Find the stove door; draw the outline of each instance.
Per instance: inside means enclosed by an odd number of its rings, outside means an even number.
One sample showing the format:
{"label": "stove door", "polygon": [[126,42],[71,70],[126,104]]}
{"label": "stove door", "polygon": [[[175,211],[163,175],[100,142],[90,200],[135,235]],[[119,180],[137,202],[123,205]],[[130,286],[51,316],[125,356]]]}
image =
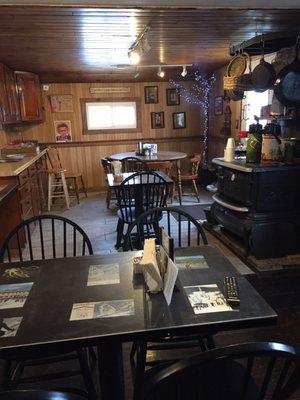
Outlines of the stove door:
{"label": "stove door", "polygon": [[253,176],[251,173],[238,171],[222,167],[219,167],[218,172],[218,192],[222,195],[228,199],[239,203],[245,206],[251,206],[253,203]]}

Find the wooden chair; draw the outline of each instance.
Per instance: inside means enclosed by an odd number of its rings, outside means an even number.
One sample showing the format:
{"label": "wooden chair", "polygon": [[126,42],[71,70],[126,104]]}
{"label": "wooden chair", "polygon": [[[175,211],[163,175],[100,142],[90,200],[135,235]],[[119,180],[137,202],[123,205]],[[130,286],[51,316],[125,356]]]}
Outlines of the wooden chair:
{"label": "wooden chair", "polygon": [[87,398],[77,394],[65,392],[52,391],[38,390],[14,390],[8,391],[0,392],[0,396],[1,400],[83,400]]}
{"label": "wooden chair", "polygon": [[[68,257],[83,256],[87,254],[93,254],[92,245],[87,235],[81,227],[69,219],[55,215],[39,215],[23,221],[11,231],[5,240],[0,250],[0,262],[19,262],[43,259],[61,258]],[[51,241],[44,242],[47,232],[51,232]],[[12,243],[17,243],[17,249],[12,252],[11,247]],[[22,248],[21,243],[24,242],[24,236],[27,244],[25,251]]]}
{"label": "wooden chair", "polygon": [[166,180],[155,172],[138,172],[125,179],[120,185],[115,187],[116,196],[119,209],[118,212],[117,238],[116,247],[120,247],[122,242],[124,226],[125,224],[129,226],[138,216],[140,214],[155,207],[165,206],[169,193],[169,186]]}
{"label": "wooden chair", "polygon": [[170,175],[170,174],[172,167],[172,162],[168,161],[160,161],[156,162],[156,161],[154,162],[146,162],[147,165],[149,170],[154,171],[162,171],[167,174],[165,175]]}
{"label": "wooden chair", "polygon": [[[40,215],[21,222],[7,237],[0,250],[0,262],[4,263],[17,261],[21,262],[66,257],[83,256],[87,254],[93,254],[92,245],[87,235],[82,228],[72,221],[61,216],[49,215]],[[27,383],[67,377],[80,374],[82,375],[90,399],[96,399],[96,392],[92,377],[92,373],[90,365],[90,357],[94,363],[96,358],[92,349],[82,348],[75,346],[72,348],[65,348],[60,343],[53,351],[43,352],[39,350],[32,350],[28,360],[28,353],[24,354],[20,352],[16,349],[16,357],[13,359],[6,359],[6,377],[4,387],[8,389],[12,388],[22,383]],[[28,367],[67,361],[71,359],[78,359],[80,368],[81,369],[73,371],[54,372],[30,376],[22,379],[23,370]],[[20,238],[24,235],[28,248],[23,251]],[[16,253],[12,253],[11,248],[11,243],[17,243],[18,249]],[[47,231],[51,235],[51,240],[46,242]]]}
{"label": "wooden chair", "polygon": [[[176,175],[172,176],[172,178],[176,183],[178,191],[179,200],[180,206],[182,203],[182,197],[183,193],[182,188],[182,184],[185,182],[191,182],[195,195],[198,201],[199,202],[200,202],[200,198],[199,193],[196,182],[198,178],[198,172],[202,157],[200,154],[197,154],[191,157],[190,158],[190,170],[188,173],[184,173],[180,172],[180,178]],[[172,200],[173,198],[173,193],[175,192],[172,192]]]}
{"label": "wooden chair", "polygon": [[231,399],[250,400],[262,399],[279,400],[290,399],[300,385],[300,351],[291,346],[277,343],[270,343],[252,343],[240,344],[211,350],[182,360],[161,370],[146,380],[145,390],[141,398],[145,400],[162,400],[168,398],[176,398],[176,400],[198,400],[202,399],[209,400]]}
{"label": "wooden chair", "polygon": [[[138,244],[140,250],[143,248],[144,240],[151,237],[155,237],[158,244],[160,244],[160,236],[158,232],[153,230],[151,224],[146,221],[156,221],[160,228],[164,228],[164,230],[168,235],[174,239],[174,248],[196,246],[201,244],[208,244],[208,242],[202,225],[189,214],[186,212],[178,208],[170,207],[159,207],[157,208],[149,209],[135,219],[130,225],[124,240],[123,251],[133,250]],[[143,230],[139,229],[140,241],[137,243],[133,244],[131,240],[132,232],[142,224],[144,228]]]}
{"label": "wooden chair", "polygon": [[[64,169],[60,158],[59,152],[57,148],[50,148],[47,153],[50,166],[48,173],[48,211],[50,211],[51,206],[53,198],[58,197],[65,197],[67,208],[69,208],[70,202],[69,198],[68,189],[66,183],[70,186],[72,185],[77,199],[78,205],[80,201],[79,196],[79,183],[84,192],[87,198],[87,193],[84,182],[83,177],[81,172],[76,172],[68,171]],[[62,187],[63,191],[56,192],[57,187]]]}
{"label": "wooden chair", "polygon": [[148,171],[149,169],[148,165],[145,161],[138,159],[140,158],[132,157],[126,157],[121,160],[122,164],[122,172],[137,172]]}
{"label": "wooden chair", "polygon": [[[113,173],[113,170],[111,162],[107,157],[103,157],[105,158],[101,158],[101,163],[103,170],[105,174],[105,179],[106,183],[108,182],[107,175]],[[106,201],[107,207],[109,210],[110,204],[110,202],[112,198],[112,194],[113,192],[112,188],[107,185],[106,192]]]}

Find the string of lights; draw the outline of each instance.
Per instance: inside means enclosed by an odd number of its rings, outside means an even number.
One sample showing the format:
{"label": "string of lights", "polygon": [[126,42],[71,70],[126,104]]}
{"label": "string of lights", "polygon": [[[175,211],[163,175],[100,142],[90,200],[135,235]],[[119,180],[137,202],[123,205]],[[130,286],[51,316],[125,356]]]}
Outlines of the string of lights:
{"label": "string of lights", "polygon": [[203,144],[203,149],[202,153],[203,165],[206,166],[207,164],[207,148],[208,144],[207,141],[208,137],[209,119],[209,104],[210,94],[214,83],[216,79],[214,75],[208,77],[202,76],[200,72],[197,69],[194,74],[194,81],[191,87],[187,88],[183,84],[172,79],[169,81],[170,85],[174,87],[180,95],[187,103],[192,104],[196,104],[202,109],[204,121]]}

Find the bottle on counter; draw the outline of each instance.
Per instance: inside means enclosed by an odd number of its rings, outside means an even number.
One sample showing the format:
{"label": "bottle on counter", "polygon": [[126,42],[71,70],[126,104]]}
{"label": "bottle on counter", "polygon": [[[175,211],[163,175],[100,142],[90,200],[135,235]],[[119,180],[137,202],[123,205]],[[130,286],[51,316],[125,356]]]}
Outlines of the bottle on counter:
{"label": "bottle on counter", "polygon": [[262,126],[259,122],[259,118],[255,116],[255,120],[258,122],[250,125],[249,129],[249,133],[247,142],[246,153],[246,162],[249,163],[260,163],[261,156],[262,142]]}

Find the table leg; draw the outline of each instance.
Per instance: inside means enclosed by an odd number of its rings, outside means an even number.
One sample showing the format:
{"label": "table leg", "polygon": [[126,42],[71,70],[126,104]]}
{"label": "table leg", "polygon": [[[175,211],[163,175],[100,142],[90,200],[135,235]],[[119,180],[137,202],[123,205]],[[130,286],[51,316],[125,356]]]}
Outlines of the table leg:
{"label": "table leg", "polygon": [[178,190],[179,204],[182,205],[182,190],[181,173],[180,164],[180,160],[177,160],[176,162],[177,178]]}
{"label": "table leg", "polygon": [[124,381],[123,364],[122,343],[114,340],[103,340],[98,346],[98,363],[99,367],[101,400],[125,400]]}

